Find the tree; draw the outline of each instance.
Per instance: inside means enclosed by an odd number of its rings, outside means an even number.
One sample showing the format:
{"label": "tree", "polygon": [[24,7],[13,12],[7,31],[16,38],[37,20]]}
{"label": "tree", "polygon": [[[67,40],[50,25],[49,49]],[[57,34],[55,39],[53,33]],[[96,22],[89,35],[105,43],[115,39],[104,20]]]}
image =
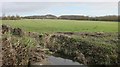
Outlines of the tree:
{"label": "tree", "polygon": [[20,20],[22,18],[18,15],[16,15],[16,20]]}

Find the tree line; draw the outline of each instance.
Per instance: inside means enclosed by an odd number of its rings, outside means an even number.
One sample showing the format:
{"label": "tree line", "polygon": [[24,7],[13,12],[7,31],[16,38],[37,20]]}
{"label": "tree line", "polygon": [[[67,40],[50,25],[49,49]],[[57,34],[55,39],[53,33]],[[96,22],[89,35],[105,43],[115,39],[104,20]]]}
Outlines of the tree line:
{"label": "tree line", "polygon": [[40,16],[26,16],[22,18],[27,19],[59,19],[72,20],[86,20],[99,21],[118,21],[118,16],[114,15],[103,16],[93,17],[86,16],[78,15],[63,15],[58,17],[53,15],[44,15]]}
{"label": "tree line", "polygon": [[115,15],[102,16],[94,17],[85,16],[79,15],[63,15],[58,17],[54,15],[41,15],[31,16],[27,16],[21,17],[18,15],[14,16],[3,16],[2,19],[5,20],[14,20],[27,19],[59,19],[72,20],[85,20],[98,21],[119,21],[119,17]]}
{"label": "tree line", "polygon": [[19,20],[23,18],[18,15],[14,16],[15,15],[9,16],[4,16],[6,15],[2,16],[2,20]]}
{"label": "tree line", "polygon": [[63,15],[65,16],[60,16],[59,19],[63,19],[74,20],[86,20],[99,21],[118,21],[118,16],[114,15],[102,16],[95,17],[83,16],[71,15]]}

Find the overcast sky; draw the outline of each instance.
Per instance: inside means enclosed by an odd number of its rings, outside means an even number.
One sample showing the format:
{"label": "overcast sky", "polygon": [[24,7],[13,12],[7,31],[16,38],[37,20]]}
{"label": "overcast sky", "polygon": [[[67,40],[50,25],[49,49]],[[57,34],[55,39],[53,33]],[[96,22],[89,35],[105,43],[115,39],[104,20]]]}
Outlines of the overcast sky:
{"label": "overcast sky", "polygon": [[[4,13],[8,15],[16,15],[16,14],[24,16],[29,15],[38,15],[53,14],[58,16],[61,15],[80,15],[95,16],[111,15],[117,15],[118,13],[118,1],[120,0],[0,0],[0,15],[2,15]],[[66,3],[61,3],[61,2],[65,2]],[[37,2],[39,3],[34,3]],[[1,6],[2,3],[2,8]],[[43,3],[44,2],[46,3]]]}
{"label": "overcast sky", "polygon": [[118,2],[120,0],[0,0],[0,2]]}
{"label": "overcast sky", "polygon": [[96,16],[111,15],[117,15],[118,13],[118,3],[116,2],[18,2],[20,3],[16,2],[6,2],[8,3],[3,3],[2,6],[2,13],[8,15],[15,15],[17,14],[23,16],[34,15],[38,15],[53,14],[58,16],[63,15],[81,15],[92,16]]}

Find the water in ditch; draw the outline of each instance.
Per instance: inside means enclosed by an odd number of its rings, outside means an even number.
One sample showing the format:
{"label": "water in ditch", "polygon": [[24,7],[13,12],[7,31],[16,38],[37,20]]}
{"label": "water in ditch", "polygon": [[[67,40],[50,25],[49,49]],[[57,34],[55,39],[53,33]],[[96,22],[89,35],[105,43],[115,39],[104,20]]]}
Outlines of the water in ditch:
{"label": "water in ditch", "polygon": [[77,62],[71,61],[73,60],[66,59],[59,57],[52,56],[48,56],[47,61],[48,61],[50,65],[83,65]]}

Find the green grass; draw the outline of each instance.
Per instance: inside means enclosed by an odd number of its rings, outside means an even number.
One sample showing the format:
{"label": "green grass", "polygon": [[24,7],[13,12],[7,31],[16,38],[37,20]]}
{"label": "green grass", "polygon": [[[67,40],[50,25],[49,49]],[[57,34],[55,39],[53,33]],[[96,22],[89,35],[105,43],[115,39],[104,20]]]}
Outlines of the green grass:
{"label": "green grass", "polygon": [[56,20],[44,19],[46,20],[38,19],[24,19],[22,20],[4,20],[3,19],[2,24],[6,24],[11,26],[14,27],[18,27],[23,29],[27,31],[37,32],[41,33],[39,32],[118,32],[118,23],[116,22],[100,21],[89,21],[73,20]]}

